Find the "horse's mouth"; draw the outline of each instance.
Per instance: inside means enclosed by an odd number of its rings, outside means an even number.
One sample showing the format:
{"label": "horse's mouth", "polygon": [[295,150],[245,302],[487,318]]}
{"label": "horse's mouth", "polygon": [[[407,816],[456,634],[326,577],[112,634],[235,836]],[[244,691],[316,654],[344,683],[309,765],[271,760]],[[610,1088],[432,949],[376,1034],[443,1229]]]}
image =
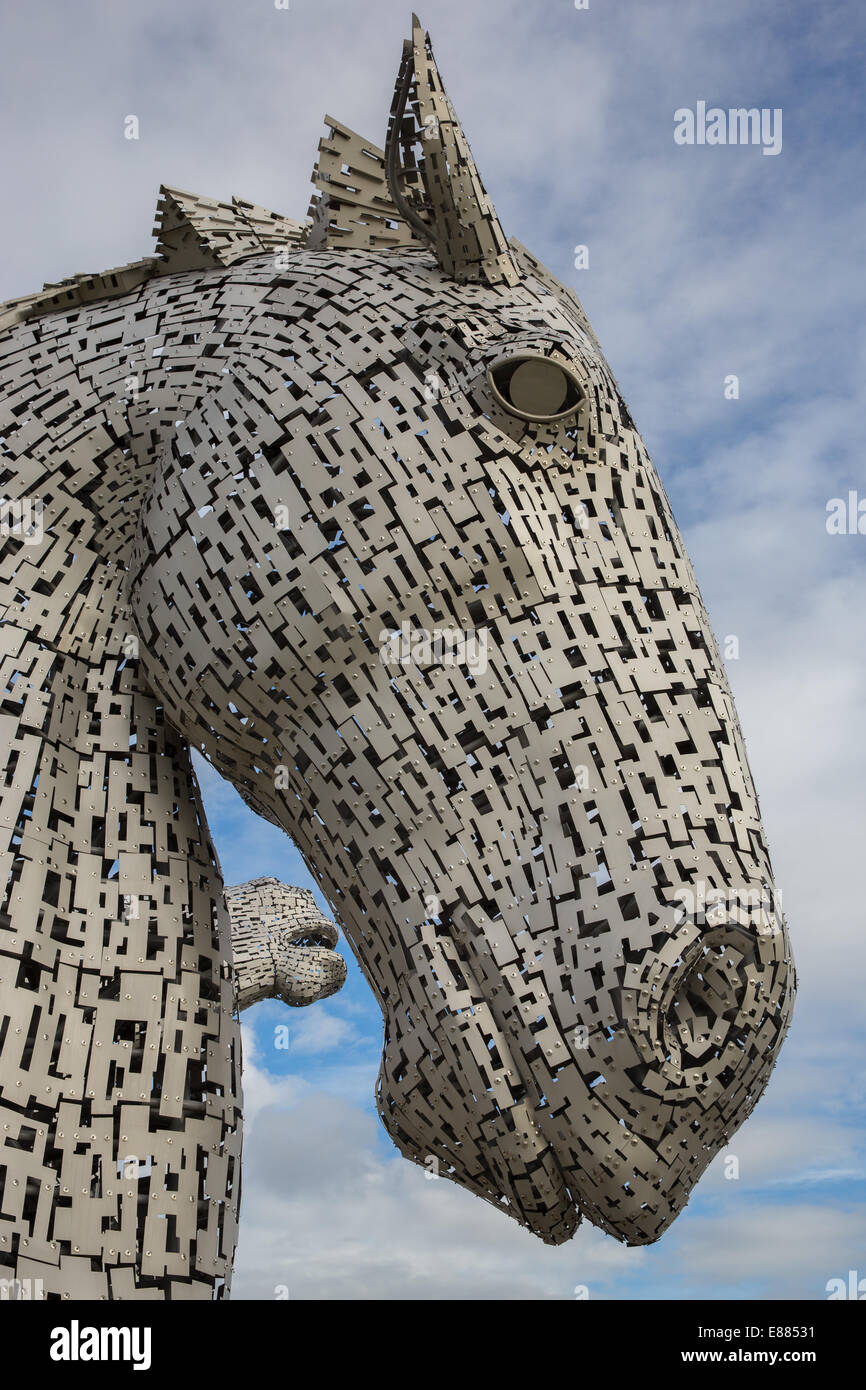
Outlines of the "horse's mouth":
{"label": "horse's mouth", "polygon": [[[481,1003],[474,1008],[472,1028],[479,1031],[477,1041],[487,1050],[492,1043],[503,1069],[487,1095],[439,1082],[434,1112],[424,1105],[415,1078],[398,1064],[395,1069],[386,1044],[378,1090],[381,1118],[402,1154],[424,1167],[430,1177],[446,1177],[505,1210],[548,1244],[561,1244],[574,1234],[580,1219],[554,1147],[537,1123],[534,1106],[527,1098],[514,1098],[526,1089],[522,1080],[523,1071],[503,1034]],[[445,1054],[449,1039],[443,1037],[429,1043],[429,1058]],[[422,1063],[418,1067],[422,1090],[429,1084],[427,1067]]]}

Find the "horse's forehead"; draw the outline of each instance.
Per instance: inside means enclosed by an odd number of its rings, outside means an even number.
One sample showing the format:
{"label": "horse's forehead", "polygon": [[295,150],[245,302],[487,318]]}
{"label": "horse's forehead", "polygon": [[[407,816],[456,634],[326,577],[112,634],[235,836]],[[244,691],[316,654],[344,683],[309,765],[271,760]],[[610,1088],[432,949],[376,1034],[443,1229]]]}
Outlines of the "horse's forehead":
{"label": "horse's forehead", "polygon": [[306,300],[311,289],[320,296],[321,307],[333,320],[336,309],[342,316],[332,324],[331,332],[351,336],[375,311],[377,331],[400,335],[406,327],[417,324],[462,329],[466,335],[477,339],[500,336],[510,330],[526,330],[537,324],[566,334],[579,326],[568,299],[547,286],[529,273],[515,286],[499,285],[461,284],[442,275],[431,258],[360,254],[342,266],[307,266],[301,252],[302,273],[296,284]]}

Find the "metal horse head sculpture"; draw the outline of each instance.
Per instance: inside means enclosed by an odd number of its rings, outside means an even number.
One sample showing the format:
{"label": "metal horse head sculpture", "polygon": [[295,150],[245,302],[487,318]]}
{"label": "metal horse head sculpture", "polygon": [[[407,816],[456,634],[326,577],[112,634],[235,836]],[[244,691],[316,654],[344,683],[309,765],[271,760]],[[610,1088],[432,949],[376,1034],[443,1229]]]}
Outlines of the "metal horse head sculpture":
{"label": "metal horse head sculpture", "polygon": [[[18,1266],[51,1270],[58,1289],[80,1274],[111,1297],[156,1288],[206,1297],[229,1276],[235,1229],[240,1122],[226,907],[187,752],[196,745],[257,812],[290,834],[330,902],[385,1016],[378,1110],[399,1150],[501,1207],[550,1244],[568,1239],[582,1216],[631,1245],[655,1241],[764,1090],[791,1015],[795,979],[746,755],[722,661],[667,498],[577,298],[500,227],[418,20],[404,51],[384,150],[328,117],[306,226],[237,200],[225,205],[164,189],[158,257],[101,277],[79,277],[10,306],[0,346],[11,369],[4,447],[23,497],[45,498],[42,546],[14,545],[5,715],[16,751],[10,922],[22,939],[3,1009],[30,1021],[35,990],[44,993],[30,1055],[44,1054],[36,1152],[49,1192],[11,1208]],[[152,1206],[112,1173],[117,1144],[151,1158]],[[118,921],[120,893],[146,895],[150,907],[138,929]],[[76,1020],[72,1048],[54,1044],[48,1016]],[[30,1084],[18,1074],[3,1089],[13,1111]]]}

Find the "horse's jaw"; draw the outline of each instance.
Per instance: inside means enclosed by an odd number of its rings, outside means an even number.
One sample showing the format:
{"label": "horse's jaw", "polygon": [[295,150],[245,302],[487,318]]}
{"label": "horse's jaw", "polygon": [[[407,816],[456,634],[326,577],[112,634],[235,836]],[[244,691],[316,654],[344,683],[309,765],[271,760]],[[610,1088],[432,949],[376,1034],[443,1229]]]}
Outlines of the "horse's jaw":
{"label": "horse's jaw", "polygon": [[[696,923],[680,908],[659,921],[654,878],[634,885],[637,911],[627,938],[605,936],[602,916],[593,923],[589,906],[543,901],[520,921],[506,900],[467,908],[458,900],[456,881],[440,886],[432,919],[415,925],[416,940],[408,947],[398,902],[383,879],[372,893],[379,903],[360,931],[349,926],[346,933],[383,1010],[384,1045],[376,1092],[379,1115],[400,1152],[432,1177],[445,1177],[495,1205],[548,1244],[561,1244],[572,1237],[583,1217],[630,1247],[653,1243],[671,1226],[710,1162],[743,1123],[762,1094],[785,1033],[794,979],[786,933],[770,899],[760,892],[732,903],[722,924]],[[552,996],[544,982],[554,956],[570,976],[571,998]],[[260,810],[300,841],[298,821],[272,798]],[[776,1021],[763,1016],[764,1000],[781,1000]],[[690,889],[668,894],[675,903],[688,902]],[[394,943],[381,972],[382,943]],[[393,971],[402,957],[396,991]]]}

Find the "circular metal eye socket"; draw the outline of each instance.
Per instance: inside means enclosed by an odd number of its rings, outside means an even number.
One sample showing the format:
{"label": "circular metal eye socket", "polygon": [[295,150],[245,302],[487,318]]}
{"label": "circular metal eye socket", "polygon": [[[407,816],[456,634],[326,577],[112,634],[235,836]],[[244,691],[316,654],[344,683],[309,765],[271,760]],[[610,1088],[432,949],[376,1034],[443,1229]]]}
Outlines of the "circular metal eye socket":
{"label": "circular metal eye socket", "polygon": [[538,422],[554,421],[573,413],[583,399],[583,391],[574,373],[553,358],[534,354],[509,357],[493,364],[488,370],[488,379],[498,402],[511,413],[521,418]]}

